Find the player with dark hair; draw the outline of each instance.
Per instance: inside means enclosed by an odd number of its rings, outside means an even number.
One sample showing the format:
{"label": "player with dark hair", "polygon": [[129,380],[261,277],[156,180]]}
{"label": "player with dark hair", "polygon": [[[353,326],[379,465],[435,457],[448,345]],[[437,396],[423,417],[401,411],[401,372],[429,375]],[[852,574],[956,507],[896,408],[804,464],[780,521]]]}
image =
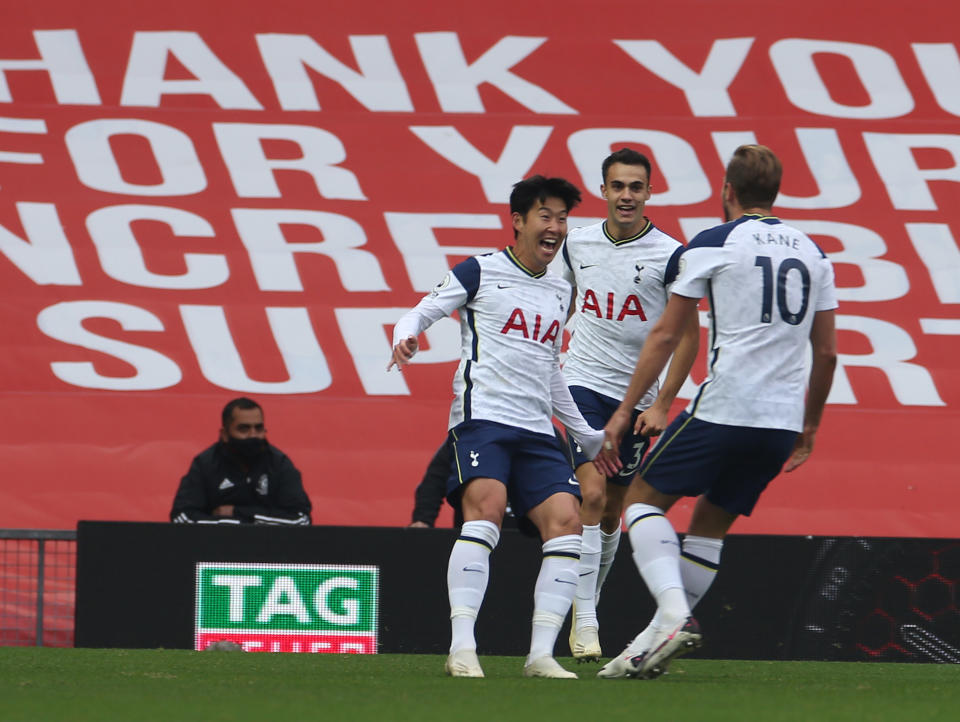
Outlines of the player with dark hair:
{"label": "player with dark hair", "polygon": [[524,668],[525,677],[577,678],[553,659],[554,645],[575,593],[580,550],[579,485],[554,436],[552,418],[555,414],[590,456],[597,454],[604,434],[590,427],[579,413],[560,372],[559,357],[571,292],[570,284],[546,268],[557,254],[566,229],[568,211],[580,201],[580,191],[564,179],[538,176],[516,183],[509,199],[515,244],[500,252],[471,257],[456,265],[421,303],[401,318],[394,330],[392,359],[388,367],[407,365],[418,348],[417,336],[436,321],[458,310],[461,328],[461,359],[454,378],[449,427],[455,472],[447,485],[448,498],[462,509],[464,522],[450,555],[447,576],[453,634],[445,672],[457,677],[483,677],[476,651],[475,622],[485,593],[489,572],[489,557],[498,542],[508,499],[514,514],[535,524],[543,541],[541,569],[535,584],[531,644]]}
{"label": "player with dark hair", "polygon": [[254,401],[244,396],[227,402],[221,414],[220,440],[194,458],[176,493],[170,514],[173,523],[226,524],[250,523],[299,526],[310,524],[311,503],[303,487],[300,473],[286,455],[267,441],[262,408]]}
{"label": "player with dark hair", "polygon": [[[835,312],[837,305],[832,264],[810,238],[770,214],[783,171],[771,149],[758,145],[739,146],[728,164],[721,194],[726,223],[698,234],[683,253],[668,305],[643,346],[625,398],[606,426],[604,450],[596,462],[613,470],[618,461],[612,450],[629,426],[632,409],[658,376],[704,296],[710,297],[709,373],[685,411],[669,425],[627,492],[625,517],[636,566],[657,603],[657,611],[647,628],[597,674],[601,677],[655,677],[664,672],[671,659],[701,644],[701,631],[690,610],[710,586],[718,568],[724,537],[738,516],[751,514],[765,486],[781,472],[798,468],[810,455],[836,365]],[[682,548],[665,513],[682,496],[698,497]],[[812,347],[812,363],[807,374],[808,345]]]}
{"label": "player with dark hair", "polygon": [[[665,308],[683,247],[678,241],[658,229],[644,214],[645,204],[650,197],[650,161],[639,151],[622,147],[603,160],[601,192],[607,203],[607,220],[570,231],[562,249],[562,275],[573,284],[576,294],[573,312],[573,332],[563,372],[573,397],[586,420],[596,428],[603,428],[625,395],[636,360],[648,332]],[[571,455],[582,492],[581,521],[583,525],[581,559],[570,637],[570,652],[580,661],[597,660],[601,657],[596,602],[619,545],[623,499],[652,437],[664,430],[671,405],[698,354],[699,323],[692,317],[660,393],[656,382],[637,403],[632,417],[640,417],[639,432],[625,436],[618,450],[624,468],[609,478],[598,470],[574,443],[571,447]]]}

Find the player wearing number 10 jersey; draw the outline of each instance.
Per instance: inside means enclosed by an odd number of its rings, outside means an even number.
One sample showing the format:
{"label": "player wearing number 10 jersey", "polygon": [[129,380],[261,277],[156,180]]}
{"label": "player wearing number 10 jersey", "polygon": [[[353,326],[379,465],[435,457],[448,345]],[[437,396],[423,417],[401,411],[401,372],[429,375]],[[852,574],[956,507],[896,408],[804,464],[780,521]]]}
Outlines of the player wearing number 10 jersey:
{"label": "player wearing number 10 jersey", "polygon": [[[618,440],[628,425],[632,406],[657,377],[689,316],[695,313],[698,300],[707,296],[710,305],[708,375],[684,413],[671,423],[628,491],[625,516],[636,565],[657,603],[657,612],[650,624],[621,654],[600,670],[599,677],[658,676],[674,656],[700,645],[700,629],[690,611],[710,585],[718,568],[723,538],[739,514],[750,515],[764,488],[784,468],[789,472],[808,459],[836,365],[834,272],[828,259],[808,237],[770,214],[783,171],[771,149],[757,145],[739,146],[727,167],[722,193],[726,223],[695,236],[683,254],[665,313],[648,335],[626,395],[605,429],[609,444]],[[697,537],[697,547],[680,546],[665,513],[682,496],[698,496],[686,538]],[[812,345],[812,362],[807,375],[808,343]]]}

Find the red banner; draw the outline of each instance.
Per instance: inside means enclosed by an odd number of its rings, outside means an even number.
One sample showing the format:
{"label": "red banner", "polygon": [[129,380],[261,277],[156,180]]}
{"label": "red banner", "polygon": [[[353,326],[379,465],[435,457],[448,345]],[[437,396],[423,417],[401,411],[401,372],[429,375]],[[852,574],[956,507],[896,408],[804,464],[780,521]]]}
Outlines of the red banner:
{"label": "red banner", "polygon": [[[414,487],[444,434],[458,335],[452,320],[435,325],[413,368],[386,374],[392,323],[461,258],[510,243],[506,202],[512,182],[535,172],[564,175],[586,191],[574,223],[602,216],[600,162],[613,149],[627,144],[648,152],[655,165],[647,213],[658,226],[684,240],[719,219],[718,185],[732,148],[754,140],[775,148],[786,169],[776,213],[813,235],[835,262],[838,283],[840,363],[813,459],[773,483],[753,516],[733,528],[743,533],[957,536],[958,465],[951,453],[952,432],[960,427],[960,221],[955,210],[960,199],[960,61],[955,40],[960,10],[946,3],[873,4],[868,12],[823,0],[775,8],[743,0],[717,5],[682,0],[643,16],[619,2],[522,6],[497,0],[469,7],[419,0],[410,3],[309,9],[293,2],[169,3],[143,7],[107,0],[93,13],[73,2],[40,2],[8,9],[0,33],[0,399],[7,478],[0,486],[0,527],[71,528],[78,519],[165,520],[180,477],[195,453],[215,439],[222,405],[234,396],[251,395],[264,405],[270,437],[302,470],[317,524],[392,525],[408,523]],[[691,507],[682,504],[675,515],[681,527]]]}

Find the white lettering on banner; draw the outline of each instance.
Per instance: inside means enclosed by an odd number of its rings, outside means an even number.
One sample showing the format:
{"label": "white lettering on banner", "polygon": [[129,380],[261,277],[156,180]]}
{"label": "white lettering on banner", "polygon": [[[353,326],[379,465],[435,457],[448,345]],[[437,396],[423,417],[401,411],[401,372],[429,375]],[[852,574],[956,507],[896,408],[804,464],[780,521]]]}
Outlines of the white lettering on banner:
{"label": "white lettering on banner", "polygon": [[[47,127],[45,121],[41,119],[28,119],[0,117],[0,133],[47,134]],[[45,161],[40,153],[28,153],[9,151],[0,151],[0,163],[33,164],[41,164]]]}
{"label": "white lettering on banner", "polygon": [[[346,160],[346,150],[338,137],[327,131],[310,126],[297,125],[229,123],[213,123],[213,131],[238,197],[278,198],[282,195],[274,176],[276,170],[303,171],[312,177],[319,193],[324,197],[333,199],[366,200],[356,177],[351,171],[336,166]],[[264,138],[294,142],[302,152],[301,158],[279,159],[267,159],[261,142]]]}
{"label": "white lettering on banner", "polygon": [[908,362],[918,354],[911,335],[895,324],[879,319],[857,316],[836,314],[836,326],[839,331],[854,331],[866,336],[873,350],[867,354],[855,354],[839,353],[831,391],[827,403],[840,404],[857,404],[857,399],[847,375],[847,367],[865,367],[880,369],[887,378],[898,402],[906,406],[945,406],[927,369],[918,364]]}
{"label": "white lettering on banner", "polygon": [[831,221],[799,220],[784,219],[784,223],[797,228],[810,236],[826,236],[839,240],[843,247],[843,251],[834,251],[826,254],[834,265],[845,263],[855,265],[863,275],[864,285],[857,287],[837,287],[837,298],[841,301],[871,302],[892,300],[905,296],[911,287],[906,271],[900,264],[879,257],[887,253],[887,246],[883,238],[873,230],[852,224]]}
{"label": "white lettering on banner", "polygon": [[[120,105],[158,107],[164,95],[209,95],[222,109],[263,110],[262,106],[244,84],[210,49],[197,32],[163,31],[149,32],[139,31],[135,33],[121,93]],[[174,56],[196,79],[164,79],[169,55]]]}
{"label": "white lettering on banner", "polygon": [[[363,387],[366,395],[409,395],[410,391],[401,373],[388,372],[386,368],[392,353],[392,329],[388,334],[387,326],[392,327],[408,309],[401,307],[387,308],[336,308],[335,315],[343,338]],[[459,324],[451,318],[445,317],[440,319],[424,332],[428,347],[421,350],[414,356],[412,363],[425,364],[446,363],[460,358],[460,337]]]}
{"label": "white lettering on banner", "polygon": [[480,152],[452,126],[411,126],[410,130],[428,146],[455,165],[478,178],[488,201],[492,203],[508,203],[513,184],[520,178],[525,178],[542,151],[552,131],[552,126],[514,126],[499,159],[495,162]]}
{"label": "white lettering on banner", "polygon": [[272,82],[281,106],[285,110],[300,110],[317,111],[321,109],[313,82],[307,73],[304,66],[338,83],[368,110],[384,112],[410,112],[414,110],[405,82],[397,66],[387,38],[383,35],[348,36],[360,73],[339,61],[309,36],[290,34],[257,34],[256,39],[264,64]]}
{"label": "white lettering on banner", "polygon": [[[901,117],[914,110],[914,100],[892,56],[881,48],[854,43],[824,40],[784,39],[773,43],[770,49],[770,58],[790,101],[798,107],[811,113],[834,117],[872,119]],[[814,61],[815,54],[839,55],[848,59],[870,100],[866,106],[852,106],[839,103],[834,100]]]}
{"label": "white lettering on banner", "polygon": [[275,615],[288,615],[296,617],[297,621],[302,624],[309,624],[312,620],[310,615],[297,588],[293,578],[286,576],[278,576],[274,580],[261,608],[256,618],[257,623],[269,623]]}
{"label": "white lettering on banner", "polygon": [[[863,137],[872,161],[883,181],[894,208],[901,210],[939,210],[928,186],[928,181],[939,180],[960,181],[960,135],[948,134],[903,134],[864,132]],[[954,164],[946,168],[920,169],[913,151],[918,148],[935,148],[945,150],[952,156]]]}
{"label": "white lettering on banner", "polygon": [[960,251],[948,225],[933,223],[907,223],[905,226],[909,237],[919,257],[926,267],[940,303],[960,303]]}
{"label": "white lettering on banner", "polygon": [[[777,195],[776,206],[784,208],[818,209],[846,207],[857,202],[861,196],[860,186],[846,159],[836,130],[832,128],[797,128],[795,132],[804,158],[819,190],[816,195],[807,197],[792,196],[781,192]],[[750,131],[718,131],[711,134],[722,165],[726,167],[736,148],[744,144],[754,144],[758,142],[755,134]],[[798,172],[791,169],[791,176]]]}
{"label": "white lettering on banner", "polygon": [[289,376],[288,380],[276,382],[255,381],[248,376],[229,329],[223,306],[180,305],[180,313],[203,375],[212,384],[232,391],[267,394],[301,394],[319,392],[330,386],[332,378],[325,356],[316,338],[307,310],[303,308],[267,308],[266,313],[271,331]]}
{"label": "white lettering on banner", "polygon": [[444,228],[490,230],[502,228],[500,217],[492,214],[415,213],[385,212],[384,216],[387,226],[396,245],[402,256],[413,290],[420,292],[428,292],[441,280],[451,267],[448,257],[454,255],[470,256],[497,251],[499,246],[466,246],[440,245],[433,230]]}
{"label": "white lettering on banner", "polygon": [[481,84],[489,83],[517,102],[535,113],[576,114],[575,110],[544,89],[516,75],[510,69],[536,50],[547,39],[542,37],[528,37],[506,36],[471,64],[466,61],[458,36],[453,32],[429,32],[415,34],[416,43],[442,109],[446,112],[468,112],[481,113],[485,111],[478,89]]}
{"label": "white lettering on banner", "polygon": [[341,603],[344,610],[344,614],[339,614],[332,610],[328,604],[334,590],[343,589],[355,590],[359,588],[359,582],[356,578],[346,577],[331,577],[318,586],[313,596],[313,603],[319,617],[325,622],[344,626],[357,624],[360,617],[360,610],[359,601],[355,598],[344,598]]}
{"label": "white lettering on banner", "polygon": [[924,333],[930,335],[956,335],[960,336],[960,319],[945,319],[919,318],[921,328]]}
{"label": "white lettering on banner", "polygon": [[[886,243],[880,235],[870,229],[855,225],[831,221],[799,220],[784,219],[785,223],[793,226],[812,236],[827,236],[839,240],[843,246],[843,251],[826,253],[833,264],[846,263],[857,266],[864,278],[864,285],[857,287],[836,286],[838,300],[862,302],[893,300],[905,296],[910,289],[909,278],[901,264],[878,257],[887,252]],[[678,219],[685,238],[689,242],[699,233],[721,223],[721,219],[717,217],[692,217]]]}
{"label": "white lettering on banner", "polygon": [[62,104],[97,105],[101,103],[95,80],[84,55],[76,30],[56,30],[54,31],[34,31],[33,35],[40,54],[40,60],[0,60],[0,102],[12,102],[12,98],[6,78],[6,71],[29,71],[42,70],[48,72],[57,102]]}
{"label": "white lettering on banner", "polygon": [[234,622],[245,622],[245,587],[259,587],[262,581],[259,576],[230,574],[213,575],[210,582],[212,586],[226,586],[229,591],[229,621]]}
{"label": "white lettering on banner", "polygon": [[[231,212],[241,239],[247,250],[259,289],[271,291],[303,291],[304,289],[293,255],[297,253],[308,253],[326,256],[333,260],[344,288],[349,291],[390,291],[375,253],[359,249],[367,242],[363,227],[354,220],[342,215],[327,212],[292,209],[268,209],[234,208]],[[322,233],[324,240],[316,243],[287,243],[282,230],[283,225],[300,225],[313,227]]]}
{"label": "white lettering on banner", "polygon": [[163,322],[153,314],[141,308],[123,303],[103,301],[72,301],[59,303],[41,310],[37,318],[38,327],[46,335],[57,340],[112,356],[132,365],[135,370],[135,375],[123,377],[105,376],[97,372],[92,362],[51,362],[51,368],[55,376],[66,383],[83,388],[127,391],[132,390],[152,390],[168,388],[179,383],[182,377],[179,367],[167,357],[153,350],[94,334],[83,327],[83,321],[90,318],[107,318],[117,321],[124,331],[164,331]]}
{"label": "white lettering on banner", "polygon": [[[181,317],[204,377],[216,386],[244,393],[300,394],[320,392],[330,386],[332,377],[305,308],[266,308],[269,325],[290,377],[286,382],[260,382],[249,379],[226,322],[223,307],[181,305]],[[106,354],[131,364],[137,372],[129,377],[109,377],[98,373],[91,362],[52,362],[53,375],[66,383],[83,388],[114,390],[151,390],[174,387],[182,378],[178,364],[156,351],[94,334],[81,325],[88,318],[110,318],[129,331],[164,331],[163,323],[152,313],[129,304],[101,301],[72,301],[49,306],[38,315],[38,326],[45,335],[63,342]],[[927,369],[911,361],[918,352],[910,335],[897,325],[877,318],[837,314],[837,330],[858,332],[867,338],[873,350],[866,354],[840,354],[828,404],[858,404],[846,369],[853,367],[878,369],[887,377],[897,401],[904,406],[945,406]],[[335,308],[338,325],[367,395],[410,395],[402,374],[385,372],[392,344],[387,329],[408,309],[396,308]],[[459,325],[451,318],[442,318],[424,333],[428,346],[413,358],[415,364],[449,363],[460,357]],[[960,319],[920,319],[921,330],[928,335],[960,335]],[[677,396],[688,399],[694,397],[697,384],[688,377]],[[700,327],[709,327],[707,312],[699,312]]]}
{"label": "white lettering on banner", "polygon": [[[833,404],[854,405],[858,403],[846,371],[847,367],[874,368],[883,372],[890,383],[898,402],[905,406],[944,406],[928,369],[908,361],[916,356],[917,350],[909,334],[898,326],[885,321],[865,317],[837,314],[836,323],[838,329],[854,331],[866,336],[874,351],[868,354],[839,354],[832,388],[827,403]],[[960,334],[960,320],[920,319],[923,332],[930,334]],[[689,375],[676,395],[680,399],[692,399],[696,394],[698,385]],[[699,311],[700,328],[709,328],[710,324],[708,312]],[[807,353],[807,368],[809,369],[810,348],[808,344]]]}
{"label": "white lettering on banner", "polygon": [[956,116],[960,116],[960,58],[954,43],[913,43],[911,45],[919,65],[937,102],[942,109]]}
{"label": "white lettering on banner", "polygon": [[613,42],[633,59],[663,79],[682,90],[694,115],[724,117],[738,115],[728,92],[729,87],[742,67],[754,38],[731,38],[714,40],[709,54],[699,74],[680,61],[659,42],[654,40],[614,40]]}
{"label": "white lettering on banner", "polygon": [[38,285],[51,285],[80,286],[82,282],[70,243],[65,235],[55,204],[18,202],[16,206],[27,240],[22,239],[0,225],[0,251],[21,271]]}
{"label": "white lettering on banner", "polygon": [[121,282],[148,288],[179,289],[200,289],[218,286],[226,282],[230,275],[227,259],[221,254],[186,253],[183,257],[187,272],[177,275],[153,273],[147,269],[141,249],[132,227],[135,221],[155,221],[167,225],[176,237],[215,237],[215,230],[204,218],[184,210],[170,207],[139,205],[106,206],[93,212],[87,218],[86,225],[98,254],[103,271],[110,277]]}
{"label": "white lettering on banner", "polygon": [[694,204],[709,199],[712,193],[709,181],[703,171],[694,148],[680,136],[662,131],[631,128],[592,128],[573,132],[567,142],[568,149],[581,177],[581,184],[587,192],[598,198],[602,198],[600,186],[603,182],[601,171],[602,163],[614,147],[627,143],[648,146],[651,151],[651,161],[662,181],[655,176],[652,185],[656,187],[666,186],[668,190],[660,193],[652,193],[649,203],[659,206]]}
{"label": "white lettering on banner", "polygon": [[[203,191],[207,186],[206,178],[190,137],[180,130],[157,122],[132,119],[103,119],[84,122],[70,128],[65,135],[65,141],[79,179],[86,186],[104,192],[146,196],[188,195]],[[111,147],[110,138],[117,135],[135,135],[147,140],[162,177],[162,183],[150,185],[130,183],[123,179],[119,165]]]}

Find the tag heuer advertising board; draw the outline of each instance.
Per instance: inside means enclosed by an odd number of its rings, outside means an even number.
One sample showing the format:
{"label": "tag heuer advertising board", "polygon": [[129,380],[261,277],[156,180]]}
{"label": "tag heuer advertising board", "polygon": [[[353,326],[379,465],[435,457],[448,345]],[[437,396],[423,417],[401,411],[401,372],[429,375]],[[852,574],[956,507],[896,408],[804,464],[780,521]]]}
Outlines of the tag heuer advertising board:
{"label": "tag heuer advertising board", "polygon": [[195,649],[202,650],[214,643],[231,641],[241,645],[245,651],[376,654],[377,650],[378,608],[378,566],[199,562],[196,567],[196,612]]}

